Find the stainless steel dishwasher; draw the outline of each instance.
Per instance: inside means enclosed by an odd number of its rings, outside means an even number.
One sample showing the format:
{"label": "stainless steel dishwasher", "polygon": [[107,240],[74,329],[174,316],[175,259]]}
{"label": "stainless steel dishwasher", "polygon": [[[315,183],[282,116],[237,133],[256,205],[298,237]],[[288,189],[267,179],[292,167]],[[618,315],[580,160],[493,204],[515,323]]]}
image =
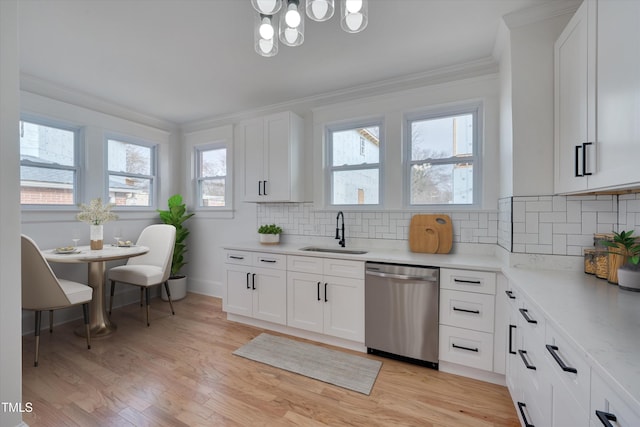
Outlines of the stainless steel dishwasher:
{"label": "stainless steel dishwasher", "polygon": [[366,266],[365,287],[365,342],[368,352],[401,359],[438,369],[439,317],[439,268],[367,262]]}

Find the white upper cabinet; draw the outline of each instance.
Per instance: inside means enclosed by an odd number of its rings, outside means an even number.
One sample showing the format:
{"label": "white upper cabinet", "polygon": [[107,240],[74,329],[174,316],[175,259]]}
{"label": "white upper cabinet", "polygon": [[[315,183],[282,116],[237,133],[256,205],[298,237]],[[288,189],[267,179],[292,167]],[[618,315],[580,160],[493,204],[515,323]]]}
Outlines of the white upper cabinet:
{"label": "white upper cabinet", "polygon": [[244,162],[244,200],[250,202],[290,202],[303,201],[303,186],[302,164],[303,122],[300,117],[290,112],[283,112],[243,122],[239,126],[239,138],[245,149]]}
{"label": "white upper cabinet", "polygon": [[580,7],[555,44],[555,176],[554,185],[556,193],[572,193],[590,190],[621,188],[640,186],[640,168],[636,165],[640,153],[640,81],[640,2],[624,0],[586,0]]}

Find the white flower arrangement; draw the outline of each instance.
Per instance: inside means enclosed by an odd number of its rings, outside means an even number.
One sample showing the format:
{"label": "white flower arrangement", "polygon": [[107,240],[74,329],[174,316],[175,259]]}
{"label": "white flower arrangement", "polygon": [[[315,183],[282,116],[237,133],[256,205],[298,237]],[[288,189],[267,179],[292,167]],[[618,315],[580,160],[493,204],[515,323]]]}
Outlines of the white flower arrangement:
{"label": "white flower arrangement", "polygon": [[89,223],[93,225],[101,225],[106,222],[118,219],[118,215],[111,212],[111,208],[116,205],[109,203],[102,205],[102,198],[92,199],[89,205],[80,203],[78,206],[81,212],[77,214],[76,218],[80,221]]}

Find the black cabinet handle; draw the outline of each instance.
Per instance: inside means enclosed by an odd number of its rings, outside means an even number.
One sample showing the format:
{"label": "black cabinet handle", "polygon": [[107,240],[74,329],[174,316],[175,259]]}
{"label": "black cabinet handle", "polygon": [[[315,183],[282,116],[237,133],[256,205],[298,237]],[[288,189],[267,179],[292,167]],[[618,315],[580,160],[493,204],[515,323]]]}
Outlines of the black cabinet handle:
{"label": "black cabinet handle", "polygon": [[613,427],[613,425],[608,421],[612,421],[616,422],[617,421],[617,417],[613,414],[602,411],[596,410],[595,413],[597,417],[605,427]]}
{"label": "black cabinet handle", "polygon": [[583,147],[580,145],[576,145],[575,147],[574,160],[574,171],[575,177],[580,177],[585,176],[581,173],[579,173],[579,155],[580,151]]}
{"label": "black cabinet handle", "polygon": [[479,349],[477,348],[473,348],[462,346],[457,345],[452,343],[452,347],[455,348],[464,350],[469,351],[475,352],[479,352]]}
{"label": "black cabinet handle", "polygon": [[536,370],[536,366],[535,366],[530,363],[529,362],[525,356],[527,353],[526,351],[522,350],[518,350],[518,354],[519,353],[522,360],[525,365],[526,368],[532,370]]}
{"label": "black cabinet handle", "polygon": [[321,301],[320,292],[320,286],[321,282],[317,282],[317,301]]}
{"label": "black cabinet handle", "polygon": [[454,282],[458,283],[471,284],[480,285],[481,283],[481,281],[475,280],[470,280],[460,279],[454,278]]}
{"label": "black cabinet handle", "polygon": [[480,314],[480,311],[478,310],[473,310],[463,309],[455,307],[453,307],[453,310],[456,311],[464,312],[469,313],[476,314]]}
{"label": "black cabinet handle", "polygon": [[258,194],[259,196],[263,195],[262,193],[262,189],[261,185],[262,181],[258,181]]}
{"label": "black cabinet handle", "polygon": [[592,142],[586,142],[582,144],[582,153],[583,171],[583,175],[585,176],[589,176],[593,174],[591,172],[587,172],[587,146],[592,145]]}
{"label": "black cabinet handle", "polygon": [[536,324],[538,323],[537,320],[531,318],[528,314],[528,310],[523,308],[520,308],[519,310],[522,315],[527,322],[532,324]]}
{"label": "black cabinet handle", "polygon": [[517,328],[516,325],[511,325],[510,323],[509,328],[509,353],[512,354],[517,354],[516,352],[512,350],[513,338],[513,330]]}
{"label": "black cabinet handle", "polygon": [[278,261],[274,260],[264,259],[260,259],[260,262],[267,263],[275,263]]}
{"label": "black cabinet handle", "polygon": [[256,289],[255,284],[255,278],[256,274],[254,274],[256,273],[252,274],[252,289],[254,290]]}
{"label": "black cabinet handle", "polygon": [[328,284],[326,281],[324,284],[324,294],[325,296],[324,301],[327,302],[328,302],[327,292],[327,288]]}
{"label": "black cabinet handle", "polygon": [[247,289],[250,289],[249,278],[251,273],[246,273],[246,285]]}
{"label": "black cabinet handle", "polygon": [[522,402],[517,402],[518,408],[520,412],[525,427],[535,427],[534,425],[529,422],[525,414],[524,409],[525,407],[526,409],[526,404]]}
{"label": "black cabinet handle", "polygon": [[505,291],[505,292],[509,299],[515,299],[517,298],[513,295],[513,291],[509,290]]}
{"label": "black cabinet handle", "polygon": [[237,260],[242,260],[245,258],[241,256],[230,255],[229,258]]}
{"label": "black cabinet handle", "polygon": [[546,345],[547,350],[550,352],[555,361],[556,361],[563,371],[577,374],[577,369],[566,365],[565,363],[556,352],[560,349],[556,346],[552,345]]}
{"label": "black cabinet handle", "polygon": [[263,195],[267,196],[268,195],[266,190],[267,180],[264,180],[263,183]]}

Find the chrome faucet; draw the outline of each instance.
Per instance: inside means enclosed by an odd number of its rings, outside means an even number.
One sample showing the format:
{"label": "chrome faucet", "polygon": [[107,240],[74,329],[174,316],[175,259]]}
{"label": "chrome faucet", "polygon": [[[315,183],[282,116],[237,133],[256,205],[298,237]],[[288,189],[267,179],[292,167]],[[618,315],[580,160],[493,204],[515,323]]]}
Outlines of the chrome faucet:
{"label": "chrome faucet", "polygon": [[[339,211],[337,215],[336,222],[336,235],[335,239],[339,239],[339,244],[341,247],[345,247],[345,234],[344,215],[342,211]],[[341,217],[342,218],[341,229],[339,226],[339,221]]]}

